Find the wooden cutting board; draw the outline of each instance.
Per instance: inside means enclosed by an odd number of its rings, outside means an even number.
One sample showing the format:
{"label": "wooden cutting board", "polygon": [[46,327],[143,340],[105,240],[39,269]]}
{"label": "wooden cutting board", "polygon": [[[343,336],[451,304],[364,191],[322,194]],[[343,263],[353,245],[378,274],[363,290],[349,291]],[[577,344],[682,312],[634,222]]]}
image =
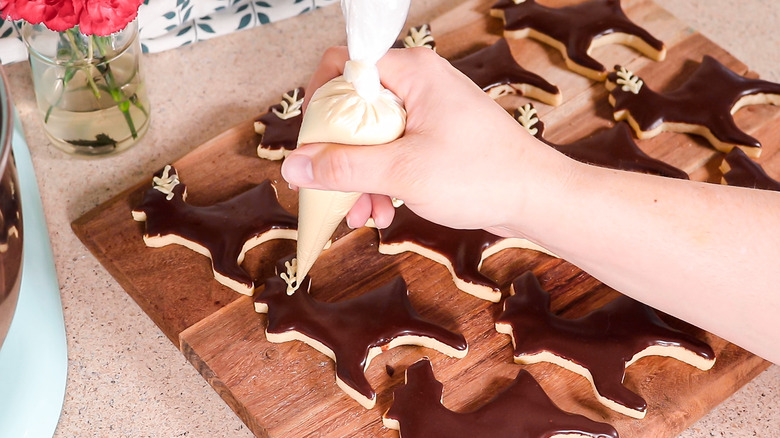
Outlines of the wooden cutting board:
{"label": "wooden cutting board", "polygon": [[[332,247],[323,254],[311,272],[316,300],[336,301],[364,293],[401,274],[407,282],[412,303],[422,315],[464,335],[471,346],[468,355],[460,361],[421,347],[400,347],[378,355],[366,372],[378,395],[376,408],[367,411],[336,386],[332,361],[299,341],[273,345],[264,338],[265,316],[254,312],[251,299],[230,290],[213,280],[208,259],[182,247],[146,248],[142,240],[143,225],[132,220],[130,210],[138,204],[156,169],[149,169],[150,177],[89,212],[71,224],[77,235],[149,316],[175,344],[256,435],[278,437],[398,436],[381,425],[381,414],[392,404],[392,390],[403,382],[403,369],[424,355],[430,357],[437,378],[444,383],[444,405],[453,410],[468,410],[478,407],[508,385],[522,367],[530,371],[560,408],[613,424],[622,437],[674,437],[769,366],[767,362],[715,336],[668,317],[669,323],[708,341],[716,352],[717,364],[707,373],[669,358],[647,357],[628,368],[625,385],[648,400],[647,418],[639,421],[610,411],[597,402],[586,380],[549,363],[523,366],[512,363],[510,338],[494,331],[494,321],[502,308],[458,291],[445,267],[412,253],[390,256],[378,254],[376,231],[369,229],[349,230],[343,224]],[[207,205],[233,196],[268,178],[276,185],[282,206],[297,214],[297,197],[280,177],[280,163],[261,160],[254,155],[258,139],[249,120],[213,138],[174,163],[188,189],[188,201],[194,205]],[[635,72],[653,89],[671,89],[695,68],[703,54],[710,54],[739,74],[750,74],[745,65],[650,1],[623,1],[626,14],[668,45],[669,55],[663,63],[654,62],[623,46],[605,46],[594,51],[595,57],[606,65],[620,63]],[[604,86],[567,71],[558,52],[531,40],[509,41],[518,63],[561,87],[565,103],[555,108],[534,101],[550,141],[569,142],[613,124]],[[552,295],[552,310],[569,318],[583,315],[616,297],[617,293],[567,262],[528,250],[509,249],[487,259],[482,272],[497,281],[506,295],[511,279],[530,269]],[[470,0],[431,22],[439,53],[453,60],[495,40],[501,35],[501,22],[486,15],[492,1]],[[693,179],[720,182],[718,167],[722,158],[701,139],[679,134],[663,134],[639,143],[644,151],[690,173]],[[773,177],[780,178],[780,109],[754,105],[736,113],[737,124],[765,144],[760,162]],[[274,240],[250,251],[243,266],[260,282],[272,274],[274,261],[295,251],[294,243]],[[528,101],[521,97],[505,97],[499,102],[509,110]]]}

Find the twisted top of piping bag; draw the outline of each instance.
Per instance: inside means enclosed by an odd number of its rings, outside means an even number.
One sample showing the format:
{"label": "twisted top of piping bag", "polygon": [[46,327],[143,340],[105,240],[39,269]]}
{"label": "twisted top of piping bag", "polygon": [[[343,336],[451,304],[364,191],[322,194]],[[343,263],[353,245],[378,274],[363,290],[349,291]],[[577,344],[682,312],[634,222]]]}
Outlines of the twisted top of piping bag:
{"label": "twisted top of piping bag", "polygon": [[344,76],[347,81],[353,84],[358,94],[368,101],[372,101],[379,93],[382,88],[376,64],[387,52],[392,46],[404,26],[411,0],[341,0],[341,7],[346,23],[347,45],[350,59],[345,65]]}

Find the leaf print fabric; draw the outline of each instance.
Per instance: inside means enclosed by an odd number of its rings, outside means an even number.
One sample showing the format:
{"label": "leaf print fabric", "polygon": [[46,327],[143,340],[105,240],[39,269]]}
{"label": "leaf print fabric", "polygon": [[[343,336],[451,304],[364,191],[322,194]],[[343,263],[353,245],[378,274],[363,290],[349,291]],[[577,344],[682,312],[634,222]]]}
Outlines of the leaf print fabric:
{"label": "leaf print fabric", "polygon": [[[338,2],[340,0],[145,0],[138,11],[139,31],[143,52],[158,52],[175,48],[227,34],[296,16],[318,8]],[[0,20],[0,60],[4,64],[20,61],[27,58],[26,50],[12,22]]]}

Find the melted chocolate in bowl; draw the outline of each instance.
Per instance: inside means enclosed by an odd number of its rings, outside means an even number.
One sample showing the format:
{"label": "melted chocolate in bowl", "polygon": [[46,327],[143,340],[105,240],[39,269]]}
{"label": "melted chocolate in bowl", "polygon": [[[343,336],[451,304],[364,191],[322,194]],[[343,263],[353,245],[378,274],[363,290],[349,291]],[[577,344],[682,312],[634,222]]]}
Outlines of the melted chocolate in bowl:
{"label": "melted chocolate in bowl", "polygon": [[12,115],[5,75],[0,67],[0,347],[5,338],[13,317],[19,293],[22,264],[22,227],[21,204],[16,167],[11,148],[12,128]]}

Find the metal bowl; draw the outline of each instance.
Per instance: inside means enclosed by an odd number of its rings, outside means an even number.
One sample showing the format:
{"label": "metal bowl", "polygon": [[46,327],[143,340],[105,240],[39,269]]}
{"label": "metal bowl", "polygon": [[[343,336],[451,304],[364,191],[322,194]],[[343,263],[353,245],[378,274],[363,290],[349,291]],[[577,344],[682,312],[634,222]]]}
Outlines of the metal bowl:
{"label": "metal bowl", "polygon": [[17,170],[12,151],[13,121],[12,108],[5,75],[0,65],[0,348],[5,338],[12,320],[18,299],[20,285],[22,265],[23,234],[20,196],[18,184]]}

